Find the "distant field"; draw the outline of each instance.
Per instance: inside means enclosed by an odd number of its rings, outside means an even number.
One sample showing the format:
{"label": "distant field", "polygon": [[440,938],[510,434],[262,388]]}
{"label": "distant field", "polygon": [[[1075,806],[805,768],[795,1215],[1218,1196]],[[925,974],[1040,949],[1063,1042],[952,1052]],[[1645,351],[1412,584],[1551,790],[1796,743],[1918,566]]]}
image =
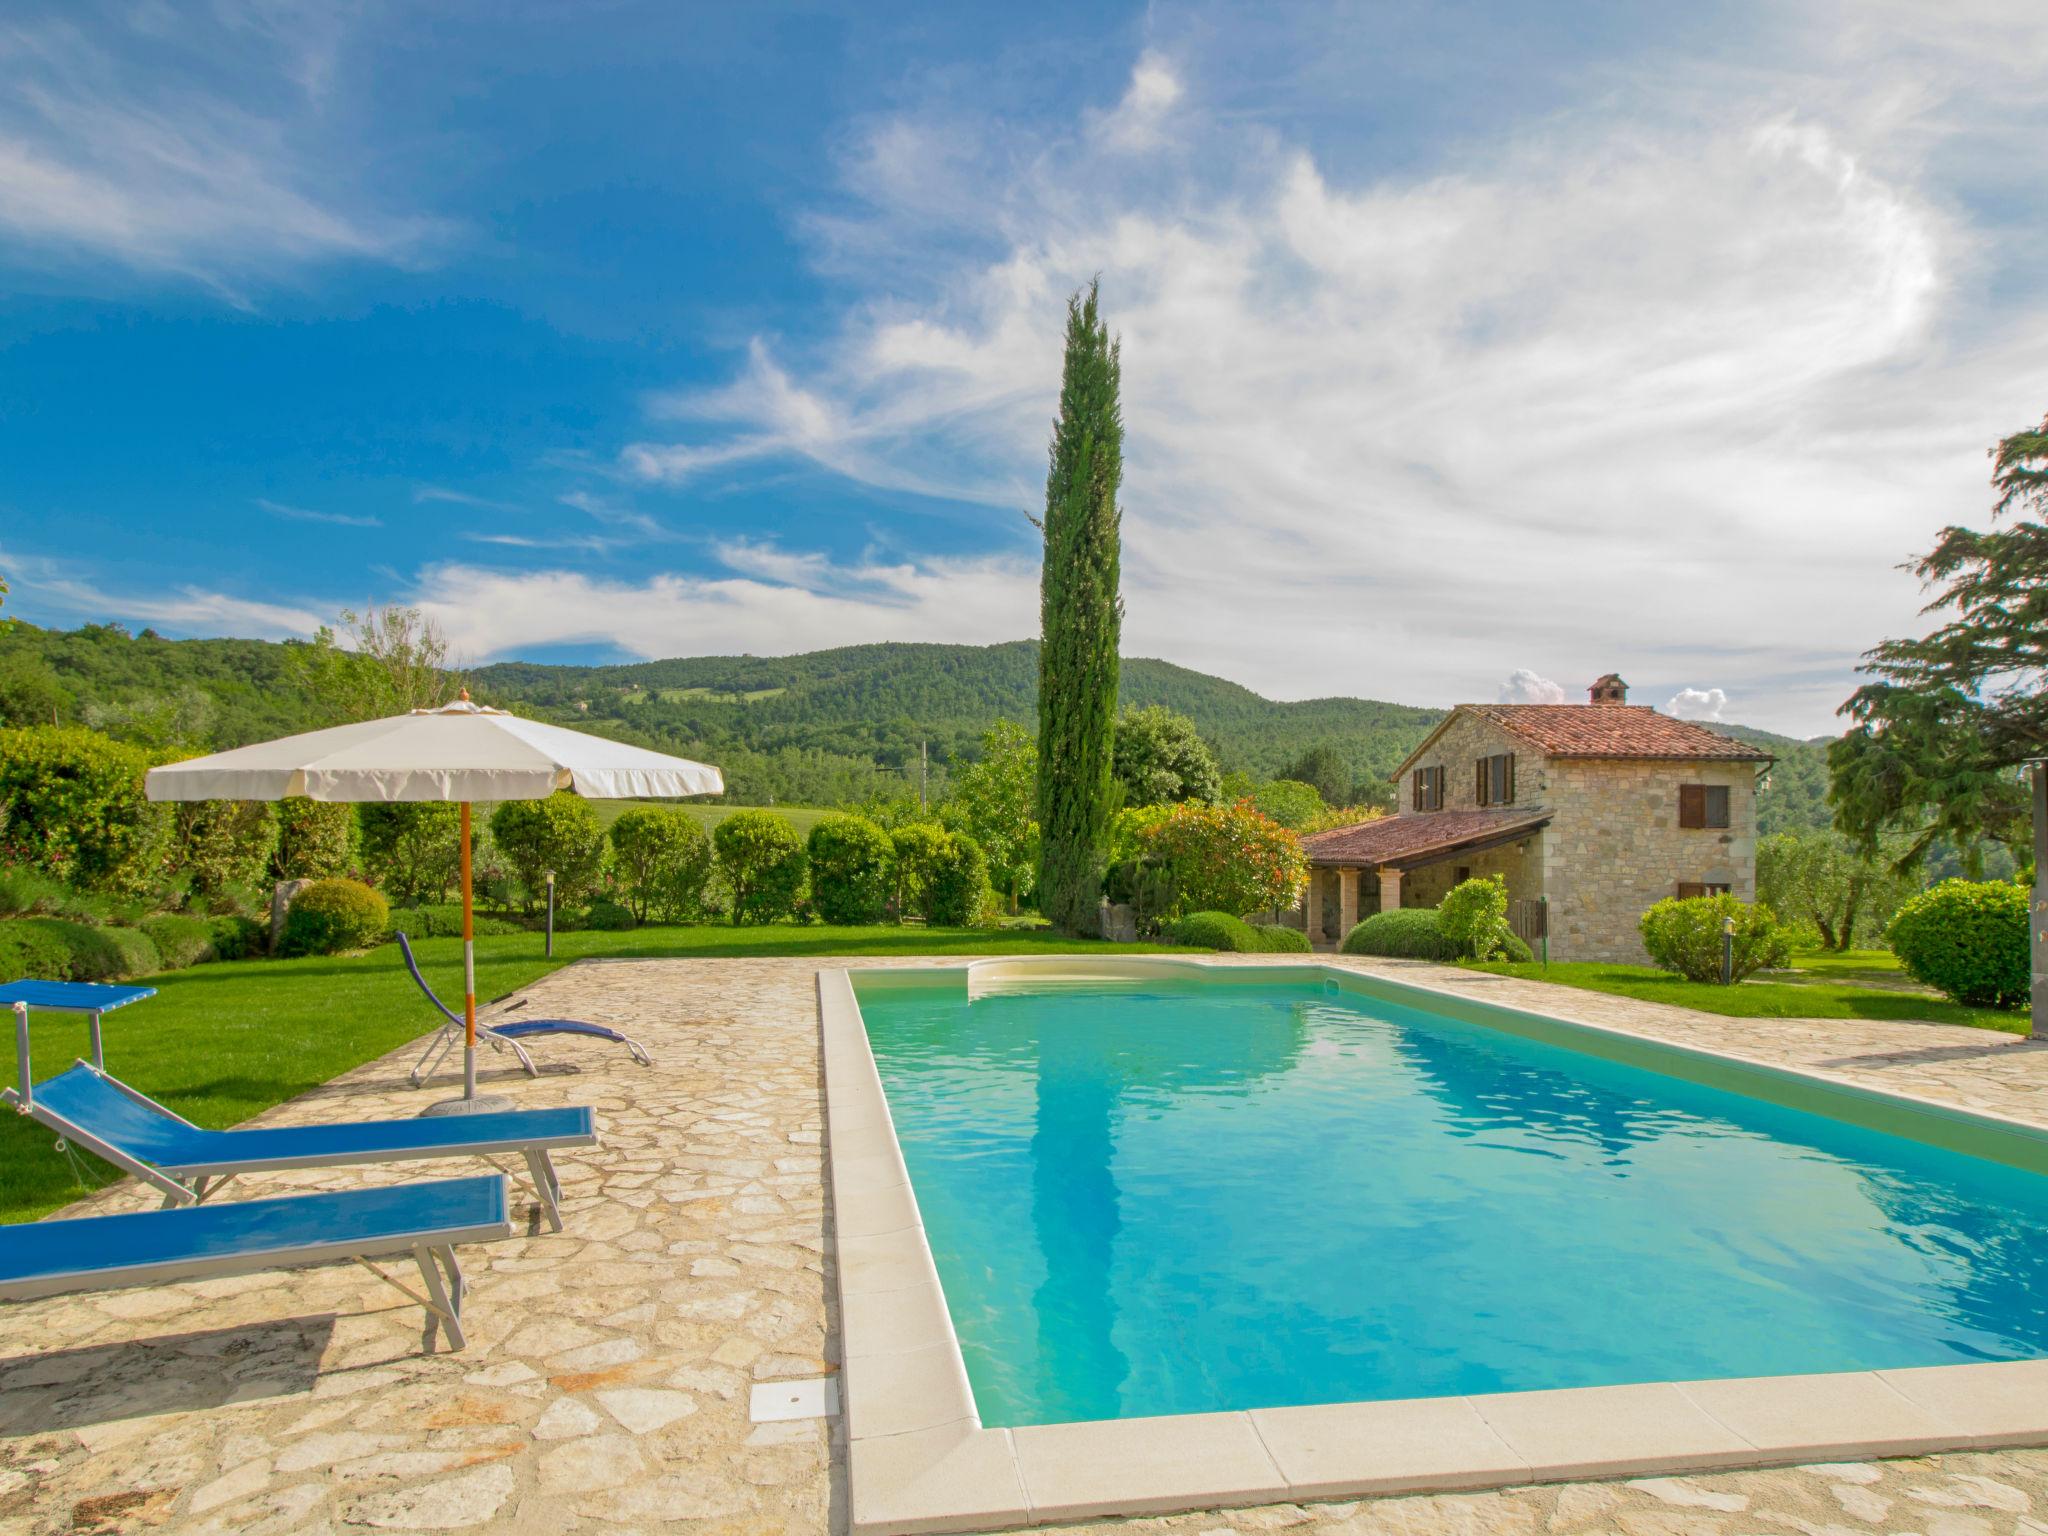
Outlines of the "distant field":
{"label": "distant field", "polygon": [[[608,828],[626,810],[641,804],[673,804],[696,818],[708,830],[739,810],[757,808],[696,803],[623,800],[592,800],[591,804],[603,825]],[[790,822],[798,833],[807,836],[812,826],[831,811],[818,807],[766,807]]]}
{"label": "distant field", "polygon": [[740,691],[720,690],[702,686],[690,687],[664,688],[656,690],[656,696],[667,702],[698,700],[753,703],[783,695],[789,691],[783,686]]}

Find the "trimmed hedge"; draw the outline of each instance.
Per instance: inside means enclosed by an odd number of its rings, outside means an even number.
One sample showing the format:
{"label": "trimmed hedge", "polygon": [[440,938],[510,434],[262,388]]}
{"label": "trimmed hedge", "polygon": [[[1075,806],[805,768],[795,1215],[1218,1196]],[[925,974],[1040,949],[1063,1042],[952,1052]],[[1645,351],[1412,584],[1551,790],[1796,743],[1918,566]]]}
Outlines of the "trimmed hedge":
{"label": "trimmed hedge", "polygon": [[180,915],[164,915],[146,919],[136,926],[151,939],[158,951],[164,969],[180,969],[217,958],[213,937],[213,925],[206,919]]}
{"label": "trimmed hedge", "polygon": [[1443,933],[1436,910],[1425,908],[1401,908],[1371,914],[1354,926],[1341,943],[1343,953],[1381,957],[1448,961],[1458,958],[1458,946]]}
{"label": "trimmed hedge", "polygon": [[354,880],[336,878],[311,882],[296,895],[288,911],[277,952],[282,956],[325,955],[369,948],[390,932],[390,909],[384,897],[375,889]]}
{"label": "trimmed hedge", "polygon": [[268,929],[266,924],[245,916],[231,914],[212,918],[208,922],[214,957],[219,960],[237,960],[261,955],[268,945]]}
{"label": "trimmed hedge", "polygon": [[1886,939],[1908,974],[1965,1005],[2015,1009],[2027,1003],[2031,986],[2027,892],[2018,884],[1947,879],[1904,902],[1886,930]]}
{"label": "trimmed hedge", "polygon": [[604,898],[600,898],[591,902],[578,920],[578,926],[584,929],[599,931],[628,931],[638,926],[638,922],[632,910],[619,902]]}
{"label": "trimmed hedge", "polygon": [[[390,932],[404,932],[411,941],[426,938],[462,936],[460,903],[437,903],[390,909]],[[526,931],[520,924],[501,917],[477,914],[473,918],[473,933],[478,937],[509,934]],[[559,921],[562,915],[558,911],[558,926],[567,926]]]}
{"label": "trimmed hedge", "polygon": [[[1407,958],[1454,962],[1462,957],[1462,947],[1445,934],[1437,908],[1402,908],[1371,914],[1346,934],[1341,946],[1344,953],[1387,958]],[[1503,939],[1501,953],[1495,958],[1518,963],[1532,962],[1534,954],[1524,941],[1510,933]]]}
{"label": "trimmed hedge", "polygon": [[894,848],[888,833],[867,818],[845,814],[823,817],[812,827],[807,842],[813,902],[822,921],[833,924],[864,925],[879,922],[886,913],[893,886]]}
{"label": "trimmed hedge", "polygon": [[1166,935],[1174,943],[1228,952],[1251,953],[1291,953],[1310,952],[1311,946],[1306,934],[1301,931],[1277,925],[1251,923],[1226,912],[1206,911],[1186,915],[1167,924]]}
{"label": "trimmed hedge", "polygon": [[46,918],[0,920],[0,980],[33,979],[83,981],[115,981],[145,974],[164,968],[157,950],[148,935],[137,929],[98,927]]}
{"label": "trimmed hedge", "polygon": [[1282,925],[1249,923],[1248,926],[1259,942],[1258,947],[1262,952],[1285,953],[1312,953],[1312,944],[1304,931]]}
{"label": "trimmed hedge", "polygon": [[1257,952],[1261,947],[1259,938],[1250,925],[1237,916],[1219,911],[1204,911],[1185,915],[1170,922],[1164,931],[1172,943],[1228,952]]}
{"label": "trimmed hedge", "polygon": [[711,840],[695,818],[676,806],[646,805],[627,809],[608,830],[618,886],[639,920],[683,921],[702,912],[704,887],[710,875],[713,859]]}
{"label": "trimmed hedge", "polygon": [[712,835],[718,865],[732,896],[731,919],[735,926],[751,922],[770,922],[792,916],[805,887],[808,865],[806,846],[787,819],[766,809],[744,809],[717,823]]}

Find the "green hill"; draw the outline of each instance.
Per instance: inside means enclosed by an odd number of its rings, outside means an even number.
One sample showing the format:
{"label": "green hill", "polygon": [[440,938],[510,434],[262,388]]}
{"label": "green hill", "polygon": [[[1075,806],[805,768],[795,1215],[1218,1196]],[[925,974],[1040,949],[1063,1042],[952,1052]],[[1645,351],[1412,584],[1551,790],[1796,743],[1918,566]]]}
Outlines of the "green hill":
{"label": "green hill", "polygon": [[[990,645],[876,644],[781,657],[694,657],[604,667],[503,662],[473,672],[469,685],[479,698],[588,730],[719,763],[736,802],[830,805],[916,790],[922,751],[933,789],[942,788],[949,763],[973,755],[982,732],[996,719],[1035,720],[1036,642]],[[19,624],[0,636],[0,714],[11,723],[48,718],[72,719],[155,745],[197,750],[233,746],[319,725],[288,678],[285,644],[243,640],[172,640],[104,625],[63,632]],[[1227,769],[1268,778],[1314,746],[1335,747],[1361,785],[1380,783],[1443,714],[1437,709],[1346,697],[1279,703],[1226,680],[1152,658],[1124,662],[1122,700],[1131,706],[1164,705],[1192,717]],[[1824,741],[1811,744],[1731,725],[1727,731],[1779,753],[1763,810],[1767,830],[1824,822]]]}

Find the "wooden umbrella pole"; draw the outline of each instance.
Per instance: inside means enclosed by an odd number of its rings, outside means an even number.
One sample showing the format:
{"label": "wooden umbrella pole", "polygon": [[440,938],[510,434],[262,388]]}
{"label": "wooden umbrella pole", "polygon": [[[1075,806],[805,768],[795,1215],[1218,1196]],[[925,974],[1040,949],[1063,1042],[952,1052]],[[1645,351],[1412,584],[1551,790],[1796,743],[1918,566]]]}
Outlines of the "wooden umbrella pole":
{"label": "wooden umbrella pole", "polygon": [[471,829],[472,805],[466,801],[460,804],[460,870],[462,893],[462,928],[465,974],[465,1099],[475,1099],[476,997],[474,951]]}

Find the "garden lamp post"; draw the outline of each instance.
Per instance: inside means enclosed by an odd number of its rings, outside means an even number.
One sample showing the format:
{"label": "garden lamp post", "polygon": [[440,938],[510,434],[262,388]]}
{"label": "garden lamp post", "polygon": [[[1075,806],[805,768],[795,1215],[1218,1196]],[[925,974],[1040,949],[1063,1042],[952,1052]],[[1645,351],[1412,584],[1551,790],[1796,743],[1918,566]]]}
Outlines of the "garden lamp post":
{"label": "garden lamp post", "polygon": [[1724,916],[1721,929],[1722,951],[1721,981],[1723,985],[1731,985],[1733,980],[1733,951],[1735,928],[1734,917]]}

